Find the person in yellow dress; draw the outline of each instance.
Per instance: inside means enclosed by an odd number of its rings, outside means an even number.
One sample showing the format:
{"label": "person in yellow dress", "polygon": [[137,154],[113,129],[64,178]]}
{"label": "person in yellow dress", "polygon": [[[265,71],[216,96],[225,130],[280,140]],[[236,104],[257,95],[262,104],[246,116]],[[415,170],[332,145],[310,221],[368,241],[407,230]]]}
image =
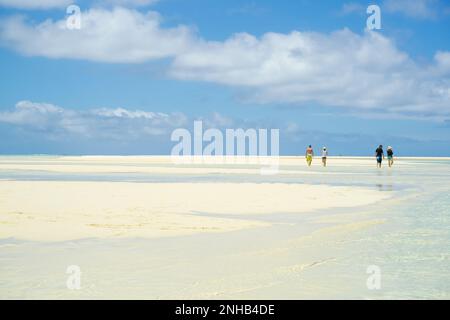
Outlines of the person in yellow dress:
{"label": "person in yellow dress", "polygon": [[311,145],[309,145],[309,146],[306,150],[306,152],[305,156],[308,166],[311,166],[314,154],[314,153],[313,149]]}

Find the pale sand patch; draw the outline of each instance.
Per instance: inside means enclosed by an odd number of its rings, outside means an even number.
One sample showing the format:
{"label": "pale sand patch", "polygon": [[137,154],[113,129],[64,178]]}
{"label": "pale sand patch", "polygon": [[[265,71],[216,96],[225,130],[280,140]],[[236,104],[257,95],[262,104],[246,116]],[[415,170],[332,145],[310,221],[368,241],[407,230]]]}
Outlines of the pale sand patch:
{"label": "pale sand patch", "polygon": [[[91,237],[101,238],[110,237],[157,237],[183,235],[207,232],[224,232],[249,228],[269,226],[269,223],[247,219],[239,219],[238,215],[253,215],[275,213],[301,213],[321,209],[336,207],[350,207],[366,205],[390,197],[387,193],[355,187],[344,187],[274,183],[149,183],[102,182],[0,181],[0,238],[14,237],[20,239],[51,241],[77,239]],[[202,213],[236,215],[236,219],[211,217]]]}
{"label": "pale sand patch", "polygon": [[[129,164],[119,165],[103,165],[91,163],[76,165],[56,163],[50,164],[0,164],[0,169],[18,171],[41,171],[65,173],[83,173],[87,174],[92,173],[98,173],[102,174],[113,173],[134,173],[174,175],[184,175],[182,174],[193,175],[222,174],[252,174],[256,175],[260,174],[260,168],[238,168],[232,167],[228,168],[214,167],[192,167],[178,166],[174,165],[169,167],[159,167],[154,164],[151,166],[141,166]],[[296,173],[294,172],[285,170],[279,173]]]}
{"label": "pale sand patch", "polygon": [[[8,157],[2,156],[0,160],[0,170],[26,171],[43,171],[65,173],[135,173],[158,174],[255,174],[261,174],[260,169],[276,163],[280,166],[277,174],[285,174],[289,175],[298,173],[305,174],[324,174],[329,175],[334,173],[329,171],[323,172],[312,171],[306,165],[304,157],[286,157],[272,158],[253,158],[217,157],[195,158],[191,161],[174,160],[169,156],[84,156],[74,157],[70,156],[54,157]],[[329,157],[328,162],[329,167],[361,167],[375,168],[375,157]],[[403,158],[395,157],[395,167],[402,167],[416,165],[411,161],[442,160],[450,160],[450,158]],[[320,157],[314,157],[312,168],[322,166]]]}
{"label": "pale sand patch", "polygon": [[[84,174],[95,173],[99,174],[116,173],[137,173],[163,175],[206,175],[210,174],[261,175],[261,169],[277,168],[276,174],[281,175],[333,175],[338,174],[343,175],[350,174],[354,175],[359,173],[353,173],[322,171],[315,171],[310,169],[322,168],[321,158],[314,158],[312,168],[307,167],[304,157],[280,157],[279,161],[263,159],[259,160],[254,158],[233,160],[235,158],[227,158],[223,161],[212,158],[193,160],[192,162],[186,161],[173,162],[170,157],[159,156],[151,157],[131,157],[106,156],[102,157],[84,156],[82,157],[58,157],[49,159],[36,157],[27,159],[21,158],[12,160],[4,157],[0,157],[0,170],[21,171],[42,171],[71,174]],[[374,158],[329,158],[328,167],[375,167],[376,163]],[[395,166],[402,166],[411,165],[411,161],[395,159]]]}

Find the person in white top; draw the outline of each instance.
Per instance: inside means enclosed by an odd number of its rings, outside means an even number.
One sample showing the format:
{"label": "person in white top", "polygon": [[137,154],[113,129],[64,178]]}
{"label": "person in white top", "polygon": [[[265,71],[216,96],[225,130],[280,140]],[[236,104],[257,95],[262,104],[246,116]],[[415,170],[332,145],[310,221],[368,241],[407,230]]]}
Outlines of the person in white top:
{"label": "person in white top", "polygon": [[328,166],[327,165],[327,160],[328,152],[326,147],[323,147],[322,154],[322,162],[324,167]]}

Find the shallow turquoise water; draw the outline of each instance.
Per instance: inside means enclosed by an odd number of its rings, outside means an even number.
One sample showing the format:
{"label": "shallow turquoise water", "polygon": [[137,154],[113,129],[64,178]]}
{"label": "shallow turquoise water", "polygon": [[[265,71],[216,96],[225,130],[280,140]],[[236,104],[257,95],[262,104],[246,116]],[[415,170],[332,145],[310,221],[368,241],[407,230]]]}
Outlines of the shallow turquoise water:
{"label": "shallow turquoise water", "polygon": [[[304,163],[282,167],[281,170],[293,170],[293,174],[272,176],[215,174],[203,175],[186,174],[182,176],[138,173],[130,174],[65,174],[45,172],[0,170],[0,180],[50,180],[160,182],[203,182],[207,181],[272,182],[342,185],[357,185],[392,194],[393,199],[361,208],[324,210],[301,215],[276,213],[251,218],[273,222],[273,227],[220,234],[210,234],[150,240],[146,239],[106,240],[94,239],[49,243],[25,242],[14,239],[0,239],[0,298],[208,298],[298,299],[311,298],[397,299],[450,299],[450,161],[434,160],[407,160],[391,169],[384,168],[380,170],[370,166],[337,166],[305,168]],[[83,272],[83,290],[69,291],[65,286],[66,277],[65,270],[69,264],[81,265]],[[380,270],[381,287],[375,291],[367,287],[367,266],[378,266]],[[384,221],[364,228],[363,221]],[[324,234],[316,235],[323,228],[327,228]],[[305,174],[308,170],[319,174]]]}

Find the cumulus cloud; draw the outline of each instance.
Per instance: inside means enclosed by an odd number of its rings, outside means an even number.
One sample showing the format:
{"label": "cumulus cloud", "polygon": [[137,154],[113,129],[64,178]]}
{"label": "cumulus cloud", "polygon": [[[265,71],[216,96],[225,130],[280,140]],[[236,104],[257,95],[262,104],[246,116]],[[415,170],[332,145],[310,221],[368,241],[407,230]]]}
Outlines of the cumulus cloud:
{"label": "cumulus cloud", "polygon": [[20,17],[11,17],[0,24],[0,43],[27,55],[55,58],[66,58],[115,63],[138,63],[165,58],[171,59],[168,74],[175,79],[211,82],[233,87],[247,100],[259,103],[277,103],[301,105],[317,104],[326,106],[357,109],[362,112],[434,118],[449,118],[450,98],[449,52],[438,52],[430,63],[419,63],[397,48],[393,41],[380,33],[368,31],[362,34],[357,34],[347,29],[339,30],[328,34],[315,32],[267,33],[259,37],[246,33],[235,34],[224,41],[207,41],[185,26],[166,28],[161,25],[161,18],[157,12],[144,13],[124,8],[104,9],[96,8],[82,13],[82,30],[67,30],[65,20],[55,21],[48,20],[38,24],[31,23]]}
{"label": "cumulus cloud", "polygon": [[139,110],[130,110],[122,108],[102,108],[83,111],[72,109],[63,108],[52,104],[27,101],[20,101],[16,105],[14,110],[0,113],[0,123],[5,123],[24,128],[26,130],[39,132],[50,136],[65,135],[76,135],[89,138],[94,137],[120,139],[125,139],[168,134],[174,129],[184,125],[188,122],[185,115],[178,113],[169,114],[157,112],[151,112]]}
{"label": "cumulus cloud", "polygon": [[65,18],[58,21],[47,20],[36,25],[28,24],[22,16],[14,16],[6,19],[0,23],[0,37],[2,44],[13,48],[25,55],[40,56],[55,58],[62,58],[81,59],[100,62],[137,63],[155,59],[171,57],[184,51],[189,48],[193,41],[192,31],[183,25],[173,28],[160,28],[161,18],[157,12],[140,13],[139,11],[116,7],[110,10],[99,8],[87,10],[81,14],[81,29],[71,30],[67,28]]}
{"label": "cumulus cloud", "polygon": [[435,54],[435,60],[437,64],[437,72],[448,73],[450,73],[450,52],[446,52],[440,51]]}
{"label": "cumulus cloud", "polygon": [[247,89],[252,100],[263,103],[275,102],[280,103],[308,104],[315,103],[328,106],[349,107],[373,111],[380,110],[384,112],[399,113],[441,114],[446,116],[450,115],[450,78],[441,72],[447,63],[449,53],[443,52],[437,54],[434,62],[427,66],[419,65],[409,58],[408,55],[398,50],[393,42],[379,33],[367,32],[360,36],[346,29],[328,34],[309,32],[293,32],[289,34],[268,33],[259,38],[246,33],[238,34],[223,42],[206,42],[179,55],[175,59],[170,72],[173,77],[186,80],[202,80]]}

